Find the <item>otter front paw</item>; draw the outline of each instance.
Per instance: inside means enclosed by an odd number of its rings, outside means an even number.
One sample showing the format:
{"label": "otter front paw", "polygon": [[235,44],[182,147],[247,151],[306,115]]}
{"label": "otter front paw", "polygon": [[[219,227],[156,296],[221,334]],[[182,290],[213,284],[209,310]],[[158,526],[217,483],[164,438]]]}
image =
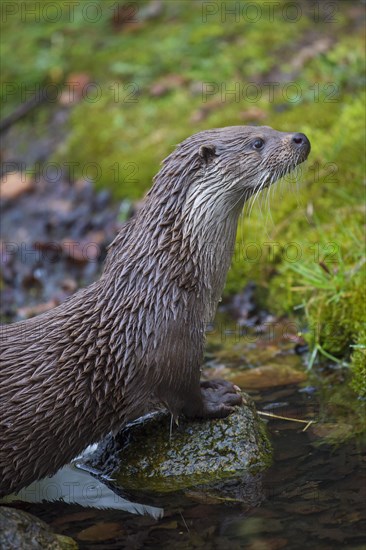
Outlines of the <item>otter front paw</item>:
{"label": "otter front paw", "polygon": [[200,383],[203,405],[202,418],[223,418],[234,412],[234,407],[240,405],[242,402],[242,398],[239,392],[239,388],[230,382],[223,380],[217,379],[215,380],[204,381]]}

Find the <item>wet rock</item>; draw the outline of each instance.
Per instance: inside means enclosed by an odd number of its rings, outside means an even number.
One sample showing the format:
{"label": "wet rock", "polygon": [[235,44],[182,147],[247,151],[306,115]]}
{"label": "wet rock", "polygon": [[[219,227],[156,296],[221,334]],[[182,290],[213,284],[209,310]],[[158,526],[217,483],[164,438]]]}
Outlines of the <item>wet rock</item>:
{"label": "wet rock", "polygon": [[54,534],[48,525],[36,517],[28,513],[16,509],[0,506],[0,546],[2,550],[74,550],[79,547],[71,538],[64,536]]}
{"label": "wet rock", "polygon": [[307,377],[306,373],[296,369],[288,365],[268,365],[246,370],[236,375],[232,381],[239,386],[248,389],[258,389],[295,384],[305,381]]}
{"label": "wet rock", "polygon": [[[150,414],[131,424],[114,438],[110,436],[100,445],[95,453],[86,459],[86,465],[117,481],[119,487],[129,490],[139,490],[164,493],[201,486],[209,487],[221,482],[227,483],[235,477],[236,482],[242,476],[248,475],[250,479],[268,466],[271,461],[271,448],[266,435],[264,425],[258,417],[252,401],[247,396],[243,396],[246,402],[227,418],[207,421],[189,421],[181,418],[178,425],[171,426],[171,416],[167,413],[162,412]],[[234,491],[236,495],[243,490],[236,487]]]}

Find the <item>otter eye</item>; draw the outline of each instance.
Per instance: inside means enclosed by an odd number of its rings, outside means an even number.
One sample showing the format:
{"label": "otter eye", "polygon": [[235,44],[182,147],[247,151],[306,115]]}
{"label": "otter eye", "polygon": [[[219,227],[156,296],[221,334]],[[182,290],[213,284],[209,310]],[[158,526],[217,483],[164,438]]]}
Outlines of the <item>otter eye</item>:
{"label": "otter eye", "polygon": [[258,150],[261,149],[264,145],[264,140],[260,138],[257,138],[253,143],[253,147]]}

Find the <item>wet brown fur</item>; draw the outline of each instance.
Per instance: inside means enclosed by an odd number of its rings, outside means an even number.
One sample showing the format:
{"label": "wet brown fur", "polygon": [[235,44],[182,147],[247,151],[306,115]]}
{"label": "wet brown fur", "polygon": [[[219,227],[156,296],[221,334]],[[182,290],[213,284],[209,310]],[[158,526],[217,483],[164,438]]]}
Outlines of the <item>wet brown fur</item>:
{"label": "wet brown fur", "polygon": [[[309,153],[294,145],[291,134],[277,132],[267,127],[246,127],[238,126],[201,132],[185,140],[165,161],[140,211],[124,227],[111,246],[103,274],[100,279],[49,312],[28,320],[1,327],[0,416],[0,456],[1,494],[7,494],[55,472],[89,445],[145,412],[152,399],[162,402],[176,415],[204,416],[199,380],[204,347],[205,326],[212,318],[223,288],[234,245],[238,218],[245,200],[258,189],[259,182],[266,186],[304,160]],[[253,149],[253,140],[259,136],[265,138],[266,146],[261,153]]]}

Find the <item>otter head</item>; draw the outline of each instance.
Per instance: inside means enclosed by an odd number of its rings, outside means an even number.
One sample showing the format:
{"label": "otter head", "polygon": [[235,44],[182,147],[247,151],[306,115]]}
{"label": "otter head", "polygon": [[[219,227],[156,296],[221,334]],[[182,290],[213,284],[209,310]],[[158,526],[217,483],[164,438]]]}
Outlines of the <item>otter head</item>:
{"label": "otter head", "polygon": [[164,181],[171,187],[164,190],[179,199],[184,201],[183,211],[190,217],[199,213],[215,213],[221,218],[226,216],[229,212],[240,211],[245,201],[252,195],[267,187],[291,171],[298,165],[307,159],[310,149],[310,142],[304,134],[280,132],[266,126],[261,127],[247,126],[234,126],[202,131],[183,141],[165,161],[163,169],[158,176],[159,182]]}
{"label": "otter head", "polygon": [[234,126],[201,132],[197,136],[201,142],[198,148],[198,155],[201,160],[201,176],[200,181],[201,191],[210,194],[214,192],[227,194],[229,199],[242,197],[243,202],[254,193],[270,185],[293,170],[296,166],[306,160],[310,151],[310,143],[307,137],[301,133],[289,133],[276,131],[269,127]]}
{"label": "otter head", "polygon": [[304,134],[280,132],[266,126],[261,127],[249,126],[233,126],[202,131],[191,136],[181,143],[177,147],[165,160],[162,168],[155,178],[154,185],[148,194],[147,211],[155,216],[158,209],[165,225],[175,224],[176,216],[180,216],[184,219],[207,219],[219,221],[232,214],[240,212],[245,201],[251,196],[265,188],[293,170],[296,166],[306,160],[310,151],[310,142]]}

